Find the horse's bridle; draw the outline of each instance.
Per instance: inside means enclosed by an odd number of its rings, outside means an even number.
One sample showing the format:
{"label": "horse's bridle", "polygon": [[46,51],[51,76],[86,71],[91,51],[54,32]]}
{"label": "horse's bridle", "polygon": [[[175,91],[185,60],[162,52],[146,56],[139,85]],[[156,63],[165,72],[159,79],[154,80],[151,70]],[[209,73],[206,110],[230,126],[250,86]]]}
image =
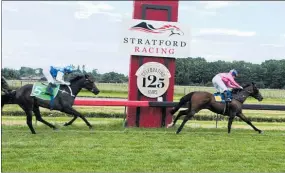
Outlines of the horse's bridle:
{"label": "horse's bridle", "polygon": [[[237,91],[236,95],[237,95],[241,92],[244,92],[249,94],[249,97],[252,93],[250,91],[243,89],[238,91]],[[243,94],[240,96],[243,98],[247,97]],[[238,99],[234,99],[236,100],[242,103],[242,101]],[[238,98],[239,98],[239,97],[238,96]]]}

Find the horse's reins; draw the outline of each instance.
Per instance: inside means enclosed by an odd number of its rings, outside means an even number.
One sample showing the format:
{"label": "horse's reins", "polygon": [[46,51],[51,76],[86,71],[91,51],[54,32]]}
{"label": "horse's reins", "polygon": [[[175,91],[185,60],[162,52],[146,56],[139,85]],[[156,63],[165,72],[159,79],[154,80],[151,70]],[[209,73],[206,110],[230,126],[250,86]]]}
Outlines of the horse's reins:
{"label": "horse's reins", "polygon": [[64,90],[60,90],[59,88],[59,92],[60,91],[63,93],[67,93],[69,94],[73,97],[75,97],[75,95],[73,95],[72,91],[69,85],[65,85],[69,88],[70,92],[71,93],[69,93],[68,92]]}

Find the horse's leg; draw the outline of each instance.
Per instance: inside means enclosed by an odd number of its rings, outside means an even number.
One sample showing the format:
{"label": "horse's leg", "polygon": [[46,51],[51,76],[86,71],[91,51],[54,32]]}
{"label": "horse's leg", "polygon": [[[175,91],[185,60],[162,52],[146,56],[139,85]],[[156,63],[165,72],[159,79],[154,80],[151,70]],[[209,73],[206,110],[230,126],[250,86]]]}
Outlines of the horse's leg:
{"label": "horse's leg", "polygon": [[176,134],[179,134],[182,129],[188,120],[189,120],[194,116],[195,112],[196,111],[188,111],[187,116],[186,115],[183,121],[177,131]]}
{"label": "horse's leg", "polygon": [[39,107],[38,106],[34,106],[33,109],[33,111],[35,115],[37,120],[50,127],[51,128],[55,129],[54,130],[58,129],[56,127],[43,119],[40,113]]}
{"label": "horse's leg", "polygon": [[173,127],[176,123],[179,118],[183,115],[187,115],[189,109],[185,110],[179,111],[178,115],[176,117],[173,122],[167,125],[167,128]]}
{"label": "horse's leg", "polygon": [[32,134],[36,134],[36,133],[33,127],[32,122],[32,111],[30,110],[24,110],[27,116],[26,122],[32,133]]}
{"label": "horse's leg", "polygon": [[5,104],[6,100],[6,99],[5,95],[1,95],[1,113],[2,111],[2,110]]}
{"label": "horse's leg", "polygon": [[[36,133],[33,127],[32,122],[32,106],[28,106],[23,104],[19,104],[19,106],[23,109],[26,114],[27,118],[26,116],[26,122],[28,126],[32,133],[32,134],[36,134]],[[33,103],[29,104],[32,105],[32,104]]]}
{"label": "horse's leg", "polygon": [[64,126],[67,126],[72,124],[77,118],[78,117],[74,115],[73,120],[72,118],[69,122],[65,123],[64,122]]}
{"label": "horse's leg", "polygon": [[231,129],[232,123],[236,114],[235,112],[230,111],[229,114],[228,127],[228,135],[231,131]]}
{"label": "horse's leg", "polygon": [[2,99],[1,106],[1,113],[2,111],[2,110],[5,104]]}
{"label": "horse's leg", "polygon": [[237,116],[249,125],[256,131],[260,132],[258,133],[263,133],[263,131],[255,127],[247,117],[244,117],[246,116],[242,113],[238,113],[240,114],[237,114]]}
{"label": "horse's leg", "polygon": [[71,123],[78,117],[79,117],[85,122],[88,127],[89,125],[90,130],[92,127],[92,126],[87,120],[84,116],[83,116],[77,111],[71,107],[68,107],[64,108],[63,112],[76,116],[72,119],[75,119],[73,121],[71,120],[69,123],[71,122]]}

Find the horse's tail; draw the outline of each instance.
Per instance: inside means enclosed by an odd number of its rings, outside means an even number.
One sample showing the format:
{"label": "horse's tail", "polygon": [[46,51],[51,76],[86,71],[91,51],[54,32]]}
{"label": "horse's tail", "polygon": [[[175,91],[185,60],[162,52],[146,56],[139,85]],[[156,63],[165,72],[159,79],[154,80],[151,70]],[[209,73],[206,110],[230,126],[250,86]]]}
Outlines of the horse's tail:
{"label": "horse's tail", "polygon": [[188,102],[191,102],[192,95],[195,93],[193,92],[190,93],[182,97],[179,102],[178,105],[175,106],[170,112],[172,115],[177,112],[180,108]]}
{"label": "horse's tail", "polygon": [[2,100],[1,106],[3,106],[5,104],[14,104],[15,103],[16,91],[14,90],[12,91],[9,92],[9,93],[2,95],[1,96],[1,102]]}

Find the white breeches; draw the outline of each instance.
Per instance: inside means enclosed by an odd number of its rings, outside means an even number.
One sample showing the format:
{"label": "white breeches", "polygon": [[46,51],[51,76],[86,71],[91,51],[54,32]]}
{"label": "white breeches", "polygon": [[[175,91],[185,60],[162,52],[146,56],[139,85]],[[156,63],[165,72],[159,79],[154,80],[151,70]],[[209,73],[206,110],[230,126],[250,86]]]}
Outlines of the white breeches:
{"label": "white breeches", "polygon": [[214,86],[217,91],[218,92],[222,93],[227,90],[228,90],[228,89],[224,83],[219,75],[216,75],[212,80],[212,82]]}
{"label": "white breeches", "polygon": [[50,71],[50,67],[43,68],[43,72],[42,70],[44,76],[45,76],[48,82],[54,84],[55,84],[55,81],[53,77],[51,76]]}
{"label": "white breeches", "polygon": [[54,79],[50,73],[50,67],[45,68],[43,69],[43,73],[49,83],[55,84],[58,80],[59,83],[65,84],[69,84],[68,82],[64,82],[63,78],[64,74],[65,73],[63,73],[59,71],[58,71],[56,79]]}
{"label": "white breeches", "polygon": [[59,71],[57,74],[56,80],[60,82],[61,83],[65,83],[63,79],[64,73],[63,73]]}

